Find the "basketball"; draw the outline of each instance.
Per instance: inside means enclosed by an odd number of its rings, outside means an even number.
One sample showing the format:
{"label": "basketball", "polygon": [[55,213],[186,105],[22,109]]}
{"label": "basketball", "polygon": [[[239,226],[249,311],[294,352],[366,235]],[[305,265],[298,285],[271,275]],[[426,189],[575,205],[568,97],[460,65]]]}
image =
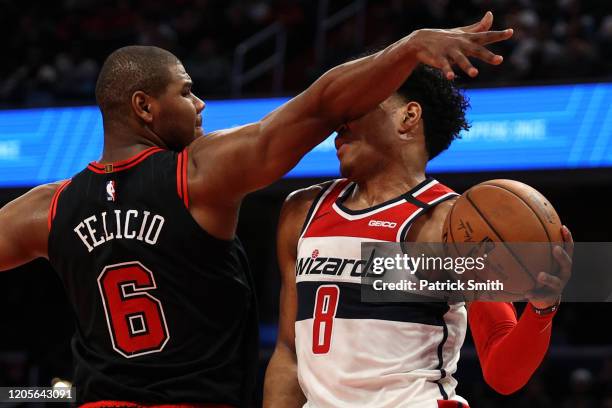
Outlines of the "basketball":
{"label": "basketball", "polygon": [[[561,222],[553,206],[542,194],[530,186],[514,180],[498,179],[477,184],[468,190],[456,201],[445,222],[443,239],[448,244],[448,250],[452,256],[478,256],[486,254],[487,260],[487,267],[462,278],[485,282],[489,280],[498,280],[504,284],[502,293],[491,294],[491,300],[509,301],[522,299],[525,293],[535,288],[538,272],[553,272],[556,264],[552,254],[553,243],[562,243]],[[462,245],[463,242],[477,245]]]}

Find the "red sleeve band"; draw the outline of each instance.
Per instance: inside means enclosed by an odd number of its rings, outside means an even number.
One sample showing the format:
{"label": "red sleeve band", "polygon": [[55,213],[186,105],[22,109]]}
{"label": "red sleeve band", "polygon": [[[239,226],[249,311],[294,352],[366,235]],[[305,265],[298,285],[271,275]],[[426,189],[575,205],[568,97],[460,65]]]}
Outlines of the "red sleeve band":
{"label": "red sleeve band", "polygon": [[491,387],[501,394],[508,395],[522,388],[529,380],[542,361],[548,349],[552,328],[552,319],[555,313],[542,316],[536,314],[529,303],[517,323],[516,311],[512,303],[488,302],[472,302],[469,308],[468,318],[485,380]]}

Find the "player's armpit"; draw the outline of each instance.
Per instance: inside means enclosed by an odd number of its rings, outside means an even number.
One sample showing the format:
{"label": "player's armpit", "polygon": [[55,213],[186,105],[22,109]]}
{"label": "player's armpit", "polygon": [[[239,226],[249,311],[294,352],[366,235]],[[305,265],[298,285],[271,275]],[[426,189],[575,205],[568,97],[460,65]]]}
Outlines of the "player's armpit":
{"label": "player's armpit", "polygon": [[264,407],[271,408],[302,407],[306,400],[299,385],[297,375],[297,359],[295,347],[295,324],[297,313],[297,292],[295,276],[295,267],[298,241],[307,213],[315,198],[321,190],[320,185],[292,193],[285,202],[281,211],[277,235],[277,253],[279,265],[281,272],[281,281],[279,329],[276,347],[267,369],[264,384]]}
{"label": "player's armpit", "polygon": [[36,258],[47,256],[47,244],[49,231],[48,226],[48,215],[52,198],[60,183],[54,183],[40,186],[12,201],[0,209],[0,271],[8,270],[24,264]]}
{"label": "player's armpit", "polygon": [[526,384],[541,363],[547,351],[551,334],[553,313],[543,316],[537,315],[528,304],[517,323],[516,311],[512,303],[490,302],[473,302],[469,304],[468,313],[469,324],[481,365],[485,381],[499,393],[506,395],[516,392]]}

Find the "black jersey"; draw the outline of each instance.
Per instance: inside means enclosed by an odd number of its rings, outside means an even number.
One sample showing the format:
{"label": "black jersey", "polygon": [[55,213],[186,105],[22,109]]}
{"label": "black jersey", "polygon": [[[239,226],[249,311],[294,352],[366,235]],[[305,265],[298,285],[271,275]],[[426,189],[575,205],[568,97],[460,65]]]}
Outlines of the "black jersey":
{"label": "black jersey", "polygon": [[49,259],[62,280],[76,316],[76,332],[72,341],[78,402],[109,400],[166,403],[221,403],[246,407],[254,387],[258,345],[257,318],[253,284],[244,250],[238,240],[224,241],[212,237],[197,224],[189,212],[186,174],[187,152],[177,153],[151,147],[129,160],[107,165],[93,163],[58,189],[50,209]]}

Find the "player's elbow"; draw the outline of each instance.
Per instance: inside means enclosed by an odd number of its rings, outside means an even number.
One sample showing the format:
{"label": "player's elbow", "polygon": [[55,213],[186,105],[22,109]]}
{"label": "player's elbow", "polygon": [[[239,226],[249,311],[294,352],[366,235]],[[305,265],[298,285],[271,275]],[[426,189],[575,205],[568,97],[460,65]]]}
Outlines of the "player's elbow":
{"label": "player's elbow", "polygon": [[485,382],[494,390],[498,393],[504,395],[509,395],[518,391],[527,383],[528,379],[517,378],[511,370],[499,370],[489,369],[483,371]]}

